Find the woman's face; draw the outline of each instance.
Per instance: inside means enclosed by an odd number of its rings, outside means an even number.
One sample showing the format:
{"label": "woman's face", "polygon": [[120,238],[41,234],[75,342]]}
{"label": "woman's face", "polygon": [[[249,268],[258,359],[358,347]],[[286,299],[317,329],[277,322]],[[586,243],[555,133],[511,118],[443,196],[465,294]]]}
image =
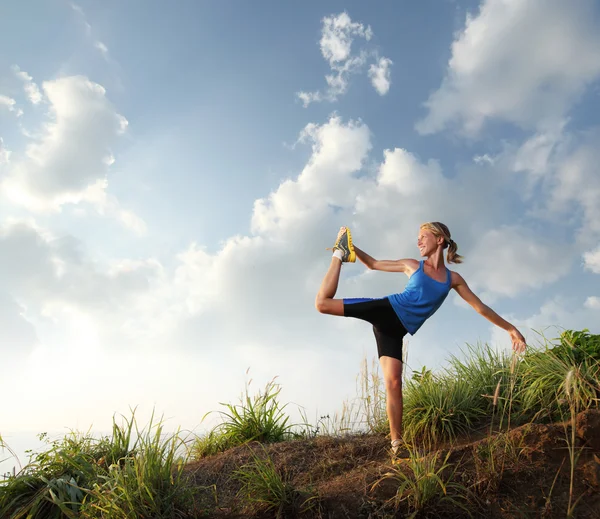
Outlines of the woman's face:
{"label": "woman's face", "polygon": [[427,257],[433,254],[440,244],[439,242],[443,242],[443,238],[438,238],[430,231],[426,229],[421,229],[419,233],[417,243],[421,257]]}

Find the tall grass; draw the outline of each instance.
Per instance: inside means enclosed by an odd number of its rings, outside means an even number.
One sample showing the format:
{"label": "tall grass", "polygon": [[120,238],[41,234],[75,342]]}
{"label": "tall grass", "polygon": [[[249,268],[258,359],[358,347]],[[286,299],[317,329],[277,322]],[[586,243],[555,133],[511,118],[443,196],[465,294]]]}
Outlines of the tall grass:
{"label": "tall grass", "polygon": [[[126,519],[133,517],[174,518],[187,518],[194,505],[194,491],[185,479],[183,470],[188,457],[185,446],[185,440],[181,438],[179,430],[172,434],[165,435],[162,421],[154,424],[152,415],[148,428],[141,431],[136,427],[136,449],[128,455],[116,460],[108,466],[107,473],[100,474],[90,490],[82,511],[84,518],[103,518]],[[131,421],[126,429],[131,432]]]}
{"label": "tall grass", "polygon": [[[73,433],[60,440],[48,441],[48,449],[34,456],[20,472],[0,486],[0,517],[10,519],[22,519],[97,518],[101,517],[130,518],[142,510],[147,517],[163,518],[184,516],[193,509],[192,490],[183,479],[183,466],[188,456],[178,451],[183,442],[177,433],[165,440],[161,423],[152,425],[153,416],[146,432],[139,432],[133,411],[131,419],[120,425],[113,420],[113,436],[96,439],[88,434]],[[136,435],[132,434],[135,425]]]}
{"label": "tall grass", "polygon": [[[559,344],[546,341],[546,349],[537,351],[525,356],[522,363],[522,382],[517,395],[523,413],[534,419],[544,418],[555,419],[560,418],[565,409],[569,408],[571,400],[575,398],[574,404],[579,411],[598,405],[600,394],[600,335],[589,335],[585,330],[581,332],[566,331],[557,339]],[[567,379],[571,387],[573,397],[567,394]]]}
{"label": "tall grass", "polygon": [[88,435],[72,432],[61,440],[50,441],[42,434],[39,439],[46,440],[48,447],[45,451],[33,456],[30,462],[15,476],[8,479],[0,488],[0,517],[10,517],[16,519],[23,517],[35,519],[69,517],[77,517],[86,491],[102,470],[103,460],[114,460],[120,451],[120,444],[118,440],[114,443],[103,439],[98,441]]}
{"label": "tall grass", "polygon": [[[521,423],[539,418],[559,419],[564,411],[569,409],[573,398],[578,411],[600,404],[600,335],[591,335],[585,330],[581,332],[566,331],[552,341],[545,339],[541,348],[532,348],[520,357],[507,352],[496,351],[487,345],[469,346],[464,357],[451,356],[449,366],[435,374],[425,370],[404,383],[404,429],[408,440],[419,439],[434,443],[455,438],[459,434],[467,433],[480,423],[491,423],[497,418],[501,429],[504,424],[508,429],[513,422]],[[571,398],[567,394],[567,379],[571,388]]]}
{"label": "tall grass", "polygon": [[446,375],[437,375],[433,374],[416,381],[411,379],[406,385],[404,400],[404,435],[407,441],[412,442],[418,441],[428,444],[437,444],[442,441],[455,439],[459,435],[468,433],[486,414],[480,397],[468,380],[453,378]]}

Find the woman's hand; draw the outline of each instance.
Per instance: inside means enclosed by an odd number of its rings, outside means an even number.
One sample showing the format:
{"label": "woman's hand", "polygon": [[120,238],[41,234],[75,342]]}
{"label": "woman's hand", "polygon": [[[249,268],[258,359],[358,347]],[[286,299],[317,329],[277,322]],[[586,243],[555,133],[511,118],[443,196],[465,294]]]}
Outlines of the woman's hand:
{"label": "woman's hand", "polygon": [[517,329],[513,327],[509,332],[510,338],[511,336],[512,346],[513,350],[518,353],[523,353],[527,347],[525,339],[521,333]]}

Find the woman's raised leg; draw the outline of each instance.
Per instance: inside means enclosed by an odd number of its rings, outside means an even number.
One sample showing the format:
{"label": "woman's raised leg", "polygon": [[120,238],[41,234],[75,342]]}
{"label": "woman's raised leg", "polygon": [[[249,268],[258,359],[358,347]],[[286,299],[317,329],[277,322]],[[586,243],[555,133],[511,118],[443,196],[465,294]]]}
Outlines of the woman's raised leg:
{"label": "woman's raised leg", "polygon": [[325,314],[344,316],[344,307],[342,299],[334,299],[338,286],[342,263],[338,258],[332,257],[331,263],[327,272],[323,280],[315,300],[315,305],[318,311]]}

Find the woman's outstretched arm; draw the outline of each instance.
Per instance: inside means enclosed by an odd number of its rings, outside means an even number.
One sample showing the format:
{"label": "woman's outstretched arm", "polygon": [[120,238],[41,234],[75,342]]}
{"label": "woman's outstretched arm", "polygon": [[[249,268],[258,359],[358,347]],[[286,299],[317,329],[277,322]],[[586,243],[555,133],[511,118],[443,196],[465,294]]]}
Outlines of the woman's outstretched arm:
{"label": "woman's outstretched arm", "polygon": [[526,350],[526,342],[522,334],[518,331],[516,327],[501,317],[488,306],[483,303],[471,290],[464,279],[457,272],[452,272],[452,286],[463,299],[468,303],[481,315],[494,324],[507,331],[511,337],[513,350],[520,353]]}
{"label": "woman's outstretched arm", "polygon": [[372,270],[386,271],[389,272],[403,272],[408,273],[414,271],[418,266],[418,261],[411,259],[387,260],[377,260],[365,252],[360,249],[355,245],[353,245],[357,258],[368,268]]}

